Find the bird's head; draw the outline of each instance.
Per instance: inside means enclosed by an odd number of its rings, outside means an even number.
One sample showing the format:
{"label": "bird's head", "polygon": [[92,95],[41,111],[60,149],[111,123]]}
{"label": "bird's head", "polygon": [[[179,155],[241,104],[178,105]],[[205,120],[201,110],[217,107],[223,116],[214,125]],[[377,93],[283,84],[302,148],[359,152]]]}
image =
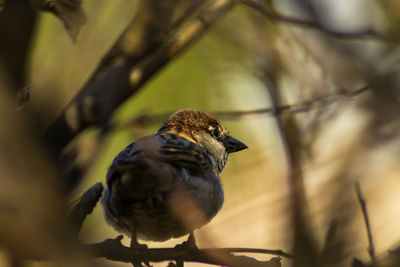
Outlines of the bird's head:
{"label": "bird's head", "polygon": [[199,145],[206,150],[207,153],[213,157],[220,172],[226,164],[228,154],[248,148],[245,144],[230,135],[230,134],[223,125],[206,113],[191,109],[182,109],[173,114],[163,123],[158,132],[160,133],[167,132],[174,133],[186,139]]}

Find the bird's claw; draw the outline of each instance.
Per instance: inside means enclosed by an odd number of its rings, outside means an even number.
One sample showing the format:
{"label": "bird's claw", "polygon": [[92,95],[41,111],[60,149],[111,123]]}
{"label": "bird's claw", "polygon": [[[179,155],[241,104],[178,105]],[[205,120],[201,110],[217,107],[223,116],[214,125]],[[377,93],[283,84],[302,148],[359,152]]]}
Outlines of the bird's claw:
{"label": "bird's claw", "polygon": [[[148,246],[145,244],[141,244],[135,239],[137,238],[132,238],[131,241],[130,247],[134,249],[138,249],[143,250],[148,249]],[[142,267],[146,266],[147,267],[151,267],[149,261],[138,261],[140,260],[131,262],[134,267]]]}
{"label": "bird's claw", "polygon": [[187,240],[182,243],[175,246],[175,248],[179,249],[192,250],[197,250],[198,248],[196,244],[195,238],[193,233],[190,233],[190,234]]}
{"label": "bird's claw", "polygon": [[141,244],[137,242],[133,242],[130,247],[136,249],[141,249],[145,250],[143,249],[148,249],[148,246],[145,244]]}

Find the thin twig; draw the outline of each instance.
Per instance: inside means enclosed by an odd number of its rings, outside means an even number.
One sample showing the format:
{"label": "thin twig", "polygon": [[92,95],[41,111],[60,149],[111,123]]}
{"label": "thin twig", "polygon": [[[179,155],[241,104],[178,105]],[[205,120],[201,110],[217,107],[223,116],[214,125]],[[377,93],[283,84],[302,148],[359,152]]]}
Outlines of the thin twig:
{"label": "thin twig", "polygon": [[354,183],[354,189],[356,193],[358,201],[360,205],[362,211],[363,217],[365,224],[368,237],[368,244],[369,242],[368,252],[370,256],[372,261],[376,261],[376,255],[373,240],[372,233],[370,225],[369,218],[366,206],[366,202],[365,199],[362,194],[359,182],[357,181],[355,182]]}
{"label": "thin twig", "polygon": [[108,239],[100,243],[84,245],[88,250],[92,252],[93,257],[104,257],[111,260],[124,262],[143,261],[153,262],[170,261],[174,261],[197,262],[217,265],[232,266],[258,266],[262,267],[275,266],[280,266],[280,257],[274,258],[268,261],[260,261],[250,257],[233,255],[232,253],[258,253],[275,255],[292,259],[291,255],[280,250],[253,249],[247,248],[228,248],[206,249],[190,250],[179,248],[158,248],[150,249],[132,248],[123,246],[120,241],[123,238],[119,237],[115,239]]}
{"label": "thin twig", "polygon": [[369,86],[364,86],[360,88],[353,91],[345,92],[341,92],[318,99],[316,99],[309,101],[305,101],[294,104],[286,105],[281,105],[281,106],[262,109],[243,111],[236,111],[232,112],[230,111],[226,112],[222,111],[212,113],[218,117],[236,117],[240,116],[249,115],[269,113],[276,115],[289,114],[296,114],[308,112],[318,108],[322,108],[335,103],[341,100],[344,100],[361,94],[372,88]]}
{"label": "thin twig", "polygon": [[266,17],[273,20],[297,26],[302,27],[318,30],[324,33],[328,34],[337,38],[351,39],[360,38],[375,38],[384,40],[389,41],[398,41],[398,38],[380,33],[373,29],[366,29],[357,31],[345,32],[326,28],[317,21],[312,20],[308,20],[297,18],[287,16],[269,11],[259,4],[252,0],[236,0],[239,2],[257,11]]}
{"label": "thin twig", "polygon": [[[285,114],[298,114],[308,112],[320,108],[327,107],[327,106],[359,95],[373,88],[367,85],[352,91],[338,93],[322,98],[309,101],[305,101],[294,104],[287,105],[283,105],[276,107],[271,107],[258,109],[237,111],[221,111],[209,112],[215,117],[223,119],[236,119],[243,116],[266,114],[282,115]],[[158,114],[142,114],[125,122],[117,124],[110,124],[108,130],[120,130],[139,125],[150,125],[165,120],[174,111],[169,111]]]}

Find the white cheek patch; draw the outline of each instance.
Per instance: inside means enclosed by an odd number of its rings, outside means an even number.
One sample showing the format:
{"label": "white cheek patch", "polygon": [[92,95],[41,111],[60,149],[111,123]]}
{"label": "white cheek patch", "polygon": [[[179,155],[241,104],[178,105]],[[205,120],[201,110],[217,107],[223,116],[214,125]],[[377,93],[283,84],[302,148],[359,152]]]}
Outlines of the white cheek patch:
{"label": "white cheek patch", "polygon": [[226,150],[222,143],[217,140],[214,138],[209,134],[203,131],[197,133],[199,143],[207,152],[212,158],[212,160],[216,167],[221,171],[225,165],[226,161]]}

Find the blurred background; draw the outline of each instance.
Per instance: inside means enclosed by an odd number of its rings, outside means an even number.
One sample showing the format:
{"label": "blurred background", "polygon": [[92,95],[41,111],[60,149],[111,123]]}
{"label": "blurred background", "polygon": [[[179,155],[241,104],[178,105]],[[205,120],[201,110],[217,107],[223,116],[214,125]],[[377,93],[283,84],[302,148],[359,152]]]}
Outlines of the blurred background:
{"label": "blurred background", "polygon": [[[228,164],[221,176],[225,192],[225,203],[219,214],[206,226],[195,232],[199,247],[242,247],[280,249],[293,253],[295,246],[294,208],[301,208],[311,247],[324,258],[322,266],[350,266],[355,256],[364,262],[370,261],[366,228],[354,188],[354,182],[359,182],[367,206],[376,255],[382,257],[400,245],[400,148],[400,61],[399,40],[400,4],[397,0],[376,1],[355,0],[317,1],[313,0],[239,1],[219,18],[216,23],[180,55],[176,56],[116,109],[110,120],[115,127],[101,135],[98,127],[88,127],[73,140],[78,159],[85,163],[81,181],[60,202],[50,201],[62,186],[45,155],[31,131],[39,134],[46,130],[89,79],[102,59],[139,11],[140,1],[83,0],[81,7],[87,19],[74,42],[58,17],[48,12],[37,13],[31,39],[26,41],[25,83],[30,89],[31,97],[22,116],[10,114],[14,104],[13,85],[8,76],[11,61],[7,57],[16,47],[2,46],[0,62],[1,86],[1,115],[0,188],[0,242],[7,249],[8,228],[17,220],[23,225],[16,230],[22,244],[49,230],[49,226],[24,235],[25,221],[46,212],[54,224],[61,223],[51,217],[64,207],[64,200],[72,200],[96,182],[105,182],[106,171],[115,155],[127,145],[142,136],[155,133],[165,117],[179,109],[188,107],[214,114],[234,136],[247,144],[249,149],[230,156]],[[92,243],[115,237],[119,234],[104,222],[102,208],[98,205],[85,221],[79,237],[85,243]],[[26,212],[25,217],[9,217],[7,203],[13,203],[25,211],[27,198],[36,211]],[[303,184],[299,198],[293,197],[293,180],[297,178]],[[12,266],[15,261],[4,248],[0,264]],[[181,242],[184,238],[163,243],[148,243],[149,247],[169,247]],[[127,266],[123,264],[96,258],[95,266]],[[14,0],[5,0],[0,23],[8,23],[4,14]],[[283,259],[282,266],[292,266],[292,261]],[[18,22],[14,22],[10,28],[18,32]],[[6,45],[9,40],[4,34],[0,41]],[[27,265],[41,266],[43,262],[31,262]],[[330,228],[334,237],[326,237]],[[186,266],[201,266],[189,262]],[[270,256],[256,256],[268,260]],[[124,244],[129,244],[128,238],[124,238]],[[132,120],[141,116],[144,120]]]}

